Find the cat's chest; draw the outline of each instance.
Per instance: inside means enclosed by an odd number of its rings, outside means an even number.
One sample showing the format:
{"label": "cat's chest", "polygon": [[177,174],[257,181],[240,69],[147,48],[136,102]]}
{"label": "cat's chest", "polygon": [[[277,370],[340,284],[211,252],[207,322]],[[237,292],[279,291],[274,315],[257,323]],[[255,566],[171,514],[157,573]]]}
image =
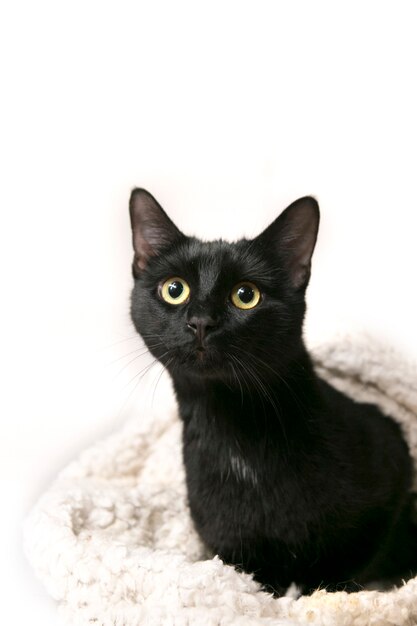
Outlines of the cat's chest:
{"label": "cat's chest", "polygon": [[268,425],[264,419],[255,420],[253,415],[244,413],[242,406],[223,405],[207,402],[180,403],[184,425],[183,436],[183,455],[186,472],[189,499],[192,506],[203,508],[233,510],[238,518],[243,509],[248,509],[248,517],[253,517],[251,511],[258,506],[259,518],[288,512],[291,519],[299,504],[304,511],[310,493],[314,492],[315,472],[306,466],[305,455],[299,450],[293,450],[289,458],[285,440],[280,439],[280,431],[273,427],[272,418]]}
{"label": "cat's chest", "polygon": [[221,492],[226,492],[230,489],[235,489],[259,493],[272,481],[276,483],[277,466],[279,462],[279,452],[270,449],[266,452],[265,442],[259,441],[257,445],[223,431],[219,434],[214,427],[206,429],[202,428],[196,430],[191,426],[185,428],[183,444],[184,461],[189,480],[193,483],[199,483],[200,490],[205,490],[206,486],[218,495]]}
{"label": "cat's chest", "polygon": [[252,460],[247,458],[237,451],[229,449],[224,456],[224,467],[222,467],[222,471],[225,481],[232,477],[236,482],[254,487],[258,487],[263,478],[263,474],[258,466],[252,462]]}
{"label": "cat's chest", "polygon": [[275,537],[291,544],[297,537],[304,536],[305,519],[310,515],[311,503],[307,502],[309,494],[300,490],[300,483],[288,472],[284,474],[280,469],[279,460],[272,458],[271,453],[260,452],[258,458],[223,442],[218,442],[216,451],[204,442],[194,438],[184,444],[184,456],[189,503],[193,519],[200,533],[209,545],[215,546],[219,543],[239,542],[242,535],[246,537]]}

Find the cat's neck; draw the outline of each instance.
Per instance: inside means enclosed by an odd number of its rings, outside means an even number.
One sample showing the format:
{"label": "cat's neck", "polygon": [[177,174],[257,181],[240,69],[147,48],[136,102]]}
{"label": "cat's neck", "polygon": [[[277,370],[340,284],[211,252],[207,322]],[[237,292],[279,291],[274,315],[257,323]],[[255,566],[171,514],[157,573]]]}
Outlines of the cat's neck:
{"label": "cat's neck", "polygon": [[172,376],[181,414],[186,425],[193,421],[195,426],[208,432],[214,427],[222,432],[225,437],[238,437],[242,441],[249,440],[253,443],[267,436],[278,444],[286,442],[296,430],[298,443],[302,439],[308,441],[315,429],[314,422],[320,411],[321,399],[316,377],[309,355],[302,345],[295,357],[278,370],[272,363],[260,373],[248,372],[237,375],[233,368],[230,377],[201,377],[193,373],[174,372]]}

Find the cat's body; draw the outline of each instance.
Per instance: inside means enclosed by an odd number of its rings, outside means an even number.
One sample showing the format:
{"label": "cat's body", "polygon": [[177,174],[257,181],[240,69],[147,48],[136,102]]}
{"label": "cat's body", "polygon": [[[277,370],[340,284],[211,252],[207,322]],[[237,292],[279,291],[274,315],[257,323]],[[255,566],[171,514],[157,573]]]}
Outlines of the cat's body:
{"label": "cat's body", "polygon": [[251,573],[266,587],[280,594],[293,581],[306,591],[317,587],[348,588],[380,578],[410,575],[417,559],[411,552],[415,547],[410,520],[412,463],[398,426],[371,405],[355,403],[317,377],[302,341],[302,325],[305,309],[304,297],[318,225],[318,207],[310,197],[293,204],[260,236],[251,241],[205,243],[182,235],[147,191],[135,190],[130,201],[135,253],[134,267],[135,287],[132,296],[132,319],[153,354],[165,365],[171,374],[183,423],[183,449],[190,508],[196,528],[209,548],[226,562]]}
{"label": "cat's body", "polygon": [[[395,574],[409,575],[405,561],[400,572],[392,567],[393,554],[397,553],[399,536],[389,538],[391,528],[399,522],[397,516],[407,509],[410,469],[406,448],[394,423],[381,416],[374,406],[351,403],[323,383],[318,384],[320,399],[313,410],[308,411],[309,424],[296,426],[299,408],[283,384],[280,402],[285,419],[295,420],[284,438],[280,428],[264,408],[262,400],[255,402],[260,424],[254,427],[252,415],[241,408],[239,394],[209,385],[192,399],[181,390],[186,382],[175,383],[184,424],[184,452],[190,508],[198,531],[208,546],[224,560],[254,573],[257,580],[280,592],[294,581],[306,591],[320,586],[346,588],[352,580],[359,584]],[[383,558],[382,562],[371,563],[377,555]],[[407,533],[404,525],[399,533]]]}

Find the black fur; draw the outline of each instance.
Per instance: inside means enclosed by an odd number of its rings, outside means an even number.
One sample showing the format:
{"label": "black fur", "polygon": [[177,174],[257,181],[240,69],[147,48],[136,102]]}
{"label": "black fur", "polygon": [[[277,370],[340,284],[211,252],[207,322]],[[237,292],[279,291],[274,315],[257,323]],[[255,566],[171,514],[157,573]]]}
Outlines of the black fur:
{"label": "black fur", "polygon": [[[295,581],[306,593],[317,587],[352,590],[372,580],[411,576],[417,563],[415,538],[411,522],[411,460],[398,426],[372,405],[355,403],[320,379],[314,372],[302,338],[306,291],[319,220],[318,206],[314,198],[302,198],[286,209],[262,234],[253,240],[204,242],[181,234],[152,196],[142,189],[133,190],[130,205],[135,253],[133,271],[135,278],[131,311],[133,322],[152,354],[166,366],[172,378],[183,423],[183,451],[190,509],[196,528],[207,546],[225,561],[249,573],[277,595]],[[261,302],[251,310],[236,309],[230,298],[232,288],[241,281],[251,281],[261,290]],[[192,290],[188,301],[180,305],[167,304],[161,297],[160,285],[169,277],[182,277]]]}

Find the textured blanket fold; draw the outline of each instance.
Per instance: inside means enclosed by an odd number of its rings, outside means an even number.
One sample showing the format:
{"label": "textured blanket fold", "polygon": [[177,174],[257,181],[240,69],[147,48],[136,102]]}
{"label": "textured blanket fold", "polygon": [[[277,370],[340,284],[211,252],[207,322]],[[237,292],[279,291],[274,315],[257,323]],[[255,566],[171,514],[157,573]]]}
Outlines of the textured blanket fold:
{"label": "textured blanket fold", "polygon": [[[230,624],[290,626],[310,624],[324,626],[409,626],[417,624],[417,578],[387,592],[373,591],[327,593],[324,589],[298,599],[294,593],[278,599],[262,591],[249,575],[238,572],[207,553],[193,528],[187,505],[181,454],[181,428],[168,378],[158,395],[158,410],[149,411],[128,422],[121,430],[86,450],[62,472],[34,508],[25,523],[26,552],[37,574],[57,601],[66,620],[71,624],[107,626],[172,625],[226,626]],[[312,349],[317,372],[336,387],[358,400],[373,402],[399,422],[417,465],[417,369],[394,352],[364,338],[346,338]]]}

